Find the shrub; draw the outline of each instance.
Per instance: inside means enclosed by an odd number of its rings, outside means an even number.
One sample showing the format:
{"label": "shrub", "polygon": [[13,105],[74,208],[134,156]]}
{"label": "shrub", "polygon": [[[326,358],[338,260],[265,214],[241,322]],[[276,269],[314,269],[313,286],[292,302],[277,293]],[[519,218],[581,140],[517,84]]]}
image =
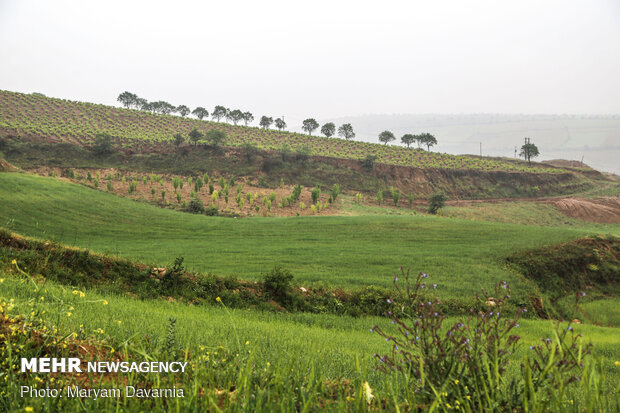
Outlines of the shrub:
{"label": "shrub", "polygon": [[429,203],[428,212],[431,214],[436,214],[439,210],[445,206],[445,202],[447,198],[445,194],[441,192],[440,192],[433,194],[429,199]]}
{"label": "shrub", "polygon": [[219,209],[215,206],[212,204],[207,208],[205,209],[204,214],[208,216],[219,216]]}
{"label": "shrub", "polygon": [[591,345],[582,345],[580,338],[570,325],[562,328],[557,324],[551,337],[542,339],[542,345],[530,346],[530,351],[521,364],[521,374],[506,375],[507,367],[514,357],[520,338],[515,332],[520,316],[527,310],[519,308],[513,317],[506,317],[506,305],[510,298],[510,288],[506,282],[497,283],[492,298],[483,288],[481,296],[475,297],[486,306],[484,311],[471,310],[468,318],[459,320],[449,327],[444,326],[445,317],[440,301],[430,296],[427,275],[420,272],[412,286],[409,281],[409,272],[401,271],[407,288],[400,289],[397,276],[394,281],[399,299],[386,300],[392,306],[387,314],[397,328],[390,333],[376,326],[371,329],[393,344],[391,355],[374,355],[379,361],[378,369],[386,373],[396,371],[405,374],[412,393],[420,404],[431,410],[448,410],[455,406],[464,411],[549,411],[562,411],[569,401],[571,383],[579,382],[580,374],[584,374],[584,357],[591,353]]}
{"label": "shrub", "polygon": [[395,206],[397,206],[401,196],[401,194],[399,190],[393,187],[390,187],[390,192]]}
{"label": "shrub", "polygon": [[112,145],[112,138],[109,134],[101,133],[96,135],[94,143],[91,148],[96,155],[101,156],[107,155],[113,152]]}
{"label": "shrub", "polygon": [[382,204],[383,200],[383,194],[381,190],[379,190],[377,194],[377,202],[380,206]]}
{"label": "shrub", "polygon": [[315,204],[316,204],[321,194],[321,189],[319,185],[318,185],[311,191],[311,195],[312,203]]}
{"label": "shrub", "polygon": [[372,171],[374,168],[376,160],[377,160],[377,156],[368,154],[365,158],[360,160],[360,164],[361,163],[363,168],[368,171]]}
{"label": "shrub", "polygon": [[283,304],[289,301],[290,292],[292,292],[291,283],[294,277],[290,271],[276,266],[269,272],[265,274],[262,274],[262,282],[265,292],[277,301]]}
{"label": "shrub", "polygon": [[161,286],[161,292],[164,294],[172,294],[176,288],[180,283],[181,277],[185,270],[183,266],[184,257],[180,256],[175,259],[172,268],[168,268],[162,278],[160,286]]}
{"label": "shrub", "polygon": [[188,207],[188,211],[192,213],[203,213],[204,211],[204,205],[202,201],[199,197],[196,196],[191,198]]}
{"label": "shrub", "polygon": [[331,191],[331,200],[335,202],[337,198],[340,193],[340,188],[339,184],[334,184]]}

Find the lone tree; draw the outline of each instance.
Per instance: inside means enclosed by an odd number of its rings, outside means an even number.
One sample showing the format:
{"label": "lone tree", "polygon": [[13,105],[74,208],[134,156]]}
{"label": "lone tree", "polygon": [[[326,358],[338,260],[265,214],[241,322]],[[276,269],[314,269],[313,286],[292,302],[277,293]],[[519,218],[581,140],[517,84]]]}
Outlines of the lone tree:
{"label": "lone tree", "polygon": [[118,96],[117,101],[119,102],[128,109],[133,106],[136,102],[138,98],[139,97],[135,94],[125,91]]}
{"label": "lone tree", "polygon": [[176,108],[176,112],[178,113],[183,117],[187,116],[190,112],[190,108],[185,105],[180,105]]}
{"label": "lone tree", "polygon": [[445,206],[445,202],[447,198],[445,194],[441,192],[440,192],[433,194],[429,199],[429,203],[428,212],[433,215],[437,213],[439,210]]}
{"label": "lone tree", "polygon": [[536,158],[539,154],[539,150],[535,144],[531,143],[525,143],[521,148],[520,156],[524,156],[525,161],[526,159],[531,167],[531,158]]}
{"label": "lone tree", "polygon": [[420,140],[421,144],[423,144],[427,146],[427,150],[430,151],[430,147],[431,147],[437,144],[437,140],[436,139],[432,134],[428,133],[424,133],[420,135],[419,135],[418,139]]}
{"label": "lone tree", "polygon": [[203,107],[196,107],[192,112],[192,114],[201,120],[204,118],[209,116],[209,112]]}
{"label": "lone tree", "polygon": [[189,139],[195,144],[202,138],[204,137],[203,133],[194,128],[189,134]]}
{"label": "lone tree", "polygon": [[336,127],[334,123],[330,122],[328,122],[321,127],[321,133],[328,137],[328,138],[334,135],[336,131]]}
{"label": "lone tree", "polygon": [[312,135],[312,132],[318,128],[319,126],[318,122],[313,118],[309,118],[305,120],[304,120],[302,124],[302,130],[306,131],[309,135]]}
{"label": "lone tree", "polygon": [[287,125],[285,121],[283,119],[279,118],[277,118],[274,123],[276,128],[281,131],[285,129],[286,129]]}
{"label": "lone tree", "polygon": [[355,133],[354,133],[352,125],[349,123],[348,123],[341,125],[338,129],[338,134],[342,137],[343,137],[347,140],[355,138]]}
{"label": "lone tree", "polygon": [[396,139],[393,133],[389,131],[384,131],[379,134],[379,141],[383,143],[385,145],[390,142],[395,140]]}
{"label": "lone tree", "polygon": [[217,105],[214,109],[211,116],[214,119],[218,122],[224,117],[227,115],[227,109],[223,106]]}
{"label": "lone tree", "polygon": [[262,116],[260,121],[259,123],[260,127],[264,129],[268,129],[271,125],[273,122],[273,118],[265,116]]}
{"label": "lone tree", "polygon": [[416,139],[415,135],[411,134],[406,134],[401,137],[401,143],[405,144],[409,148],[411,144],[415,142],[416,140]]}
{"label": "lone tree", "polygon": [[254,121],[254,117],[252,113],[248,111],[243,113],[243,120],[245,124],[245,126],[248,126],[248,124]]}

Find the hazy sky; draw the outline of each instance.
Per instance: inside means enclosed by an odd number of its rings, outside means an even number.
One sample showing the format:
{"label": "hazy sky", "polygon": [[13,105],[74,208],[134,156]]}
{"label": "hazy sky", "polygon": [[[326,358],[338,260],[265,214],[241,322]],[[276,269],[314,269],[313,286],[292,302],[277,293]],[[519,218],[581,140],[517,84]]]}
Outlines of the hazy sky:
{"label": "hazy sky", "polygon": [[324,118],[369,113],[461,113],[484,112],[525,113],[620,113],[620,0],[498,1],[305,1],[50,1],[0,0],[0,88],[110,104],[126,89],[149,99],[163,99],[175,104],[239,107],[263,114]]}

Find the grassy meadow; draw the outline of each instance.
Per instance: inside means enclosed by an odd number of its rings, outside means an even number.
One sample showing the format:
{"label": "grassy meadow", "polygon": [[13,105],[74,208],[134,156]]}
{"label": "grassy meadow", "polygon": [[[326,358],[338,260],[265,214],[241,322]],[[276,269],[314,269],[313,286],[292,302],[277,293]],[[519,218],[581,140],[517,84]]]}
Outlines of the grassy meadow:
{"label": "grassy meadow", "polygon": [[117,197],[81,186],[50,178],[5,173],[0,175],[0,218],[2,225],[21,234],[65,243],[161,266],[172,262],[176,256],[184,256],[188,269],[254,280],[276,265],[289,269],[299,284],[325,282],[332,286],[355,288],[371,284],[389,287],[399,266],[411,267],[413,271],[427,272],[445,285],[444,293],[451,296],[472,295],[483,285],[490,285],[504,278],[516,286],[523,284],[521,278],[505,268],[501,259],[512,251],[559,243],[584,236],[592,231],[569,228],[556,228],[472,221],[422,215],[406,216],[298,217],[290,218],[258,217],[247,219],[237,219],[201,216],[167,210]]}
{"label": "grassy meadow", "polygon": [[[7,361],[46,350],[51,342],[59,355],[70,355],[82,348],[99,348],[99,356],[107,359],[158,360],[167,357],[191,360],[192,373],[179,378],[153,375],[132,375],[125,380],[150,386],[177,385],[187,390],[185,399],[144,401],[133,399],[61,400],[18,398],[18,384],[29,378],[6,377],[0,408],[41,410],[198,411],[404,411],[413,410],[454,411],[457,400],[463,411],[472,411],[470,400],[450,391],[425,406],[410,384],[411,376],[403,373],[383,373],[374,354],[390,354],[393,345],[371,330],[375,325],[388,332],[397,333],[389,318],[232,309],[222,300],[211,303],[186,303],[171,299],[143,299],[106,292],[105,286],[84,291],[24,273],[12,257],[0,257],[0,329],[13,322],[11,338],[0,351]],[[559,218],[544,208],[535,211],[539,225],[498,222],[501,211],[487,219],[476,212],[464,212],[461,218],[415,214],[403,208],[387,209],[395,214],[378,214],[374,207],[350,206],[351,216],[222,218],[178,212],[126,199],[59,179],[16,173],[0,173],[0,226],[21,234],[131,259],[155,266],[169,266],[177,256],[184,256],[189,270],[256,280],[277,264],[293,272],[296,285],[324,284],[354,290],[370,284],[389,288],[400,264],[430,274],[441,300],[468,297],[504,279],[512,285],[514,301],[526,301],[538,288],[504,263],[504,258],[516,251],[556,244],[598,233],[618,234],[618,226],[553,222]],[[571,327],[584,336],[579,345],[594,344],[593,355],[582,359],[586,370],[596,372],[566,394],[561,401],[530,401],[532,406],[547,406],[551,411],[614,410],[618,404],[616,383],[620,382],[620,329],[580,323]],[[521,340],[505,373],[505,377],[521,377],[520,362],[533,355],[532,347],[554,339],[553,322],[526,316],[515,329]],[[585,302],[583,312],[608,314],[592,318],[610,326],[617,326],[616,299]],[[84,378],[93,387],[106,387],[118,382],[91,376]],[[33,345],[34,326],[46,330],[41,350]],[[515,207],[525,216],[526,202]],[[603,403],[591,403],[593,391]],[[47,385],[62,385],[52,377]],[[452,317],[445,321],[450,324],[461,319]],[[458,386],[459,379],[445,385]]]}

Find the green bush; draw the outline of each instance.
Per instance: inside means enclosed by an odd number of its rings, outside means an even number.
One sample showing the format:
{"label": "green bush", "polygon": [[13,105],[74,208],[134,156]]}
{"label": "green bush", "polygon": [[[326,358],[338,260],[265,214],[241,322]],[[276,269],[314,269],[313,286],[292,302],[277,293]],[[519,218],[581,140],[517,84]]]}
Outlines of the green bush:
{"label": "green bush", "polygon": [[262,282],[265,292],[281,303],[286,303],[289,299],[290,294],[292,290],[291,283],[294,277],[290,271],[276,266],[269,272],[265,274],[262,274]]}
{"label": "green bush", "polygon": [[445,201],[447,200],[447,196],[443,193],[439,192],[434,194],[429,198],[429,202],[428,211],[431,214],[437,214],[438,211],[445,206]]}
{"label": "green bush", "polygon": [[191,198],[188,206],[188,210],[189,212],[198,214],[204,212],[204,205],[202,201],[199,197],[196,196]]}

